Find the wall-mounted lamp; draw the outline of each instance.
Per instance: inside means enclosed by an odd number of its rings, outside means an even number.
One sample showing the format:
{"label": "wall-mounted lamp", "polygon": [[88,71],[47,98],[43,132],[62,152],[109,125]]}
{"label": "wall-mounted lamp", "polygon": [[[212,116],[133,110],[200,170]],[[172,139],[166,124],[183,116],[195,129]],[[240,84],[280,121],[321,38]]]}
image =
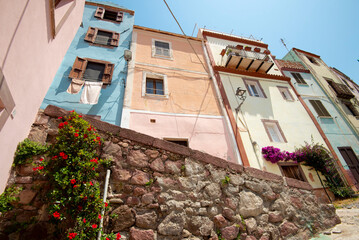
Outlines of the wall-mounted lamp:
{"label": "wall-mounted lamp", "polygon": [[244,102],[246,98],[246,90],[242,89],[239,87],[238,87],[235,94],[241,102],[239,105],[236,109],[237,113],[238,112],[241,106]]}
{"label": "wall-mounted lamp", "polygon": [[129,50],[125,50],[124,53],[124,58],[127,62],[132,60],[132,52]]}

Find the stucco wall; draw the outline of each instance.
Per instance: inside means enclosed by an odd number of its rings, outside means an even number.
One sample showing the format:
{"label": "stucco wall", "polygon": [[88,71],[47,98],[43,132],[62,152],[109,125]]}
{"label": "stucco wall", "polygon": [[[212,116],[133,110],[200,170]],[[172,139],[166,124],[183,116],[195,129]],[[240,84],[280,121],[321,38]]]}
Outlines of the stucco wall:
{"label": "stucco wall", "polygon": [[[299,61],[305,64],[314,76],[314,77],[320,84],[322,89],[326,92],[328,97],[332,98],[334,102],[336,98],[336,94],[324,78],[324,77],[332,79],[334,82],[338,83],[343,84],[336,74],[331,71],[330,69],[321,58],[314,58],[319,64],[314,64],[309,61],[305,54],[300,52],[291,50],[292,55],[297,55]],[[358,136],[359,130],[359,121],[356,117],[351,114],[345,105],[338,101],[336,104],[340,110],[341,114],[346,116],[356,129]],[[286,55],[287,59],[289,54]]]}
{"label": "stucco wall", "polygon": [[[323,139],[312,121],[302,105],[295,95],[289,84],[283,81],[279,81],[262,79],[258,79],[263,90],[267,98],[255,97],[251,96],[247,93],[247,97],[240,109],[243,113],[236,114],[235,110],[239,105],[235,96],[234,90],[238,87],[246,89],[243,81],[243,77],[237,75],[221,73],[221,79],[235,117],[237,121],[248,157],[251,166],[260,169],[265,169],[270,172],[281,174],[280,170],[277,164],[273,164],[263,159],[261,152],[262,147],[270,146],[274,146],[287,151],[294,151],[296,147],[299,147],[305,144],[305,142],[311,143],[311,138],[316,143],[326,145]],[[282,130],[287,142],[271,142],[262,123],[261,119],[277,120]],[[301,166],[310,184],[315,188],[321,187],[320,181],[317,177],[315,172],[312,172],[313,179],[309,175],[309,171],[307,167]],[[277,86],[287,87],[295,101],[290,101],[284,100]],[[246,76],[245,79],[251,79]]]}
{"label": "stucco wall", "polygon": [[[350,146],[356,154],[359,150],[359,143],[358,139],[353,131],[338,110],[333,104],[314,79],[310,73],[300,73],[304,80],[305,80],[308,85],[298,84],[288,70],[283,72],[287,77],[291,77],[291,81],[293,85],[301,96],[306,104],[317,120],[337,155],[344,169],[349,170],[349,168],[347,164],[339,151],[338,147]],[[331,116],[330,118],[319,117],[309,100],[320,100],[324,106]],[[356,182],[354,178],[353,177],[353,181]]]}
{"label": "stucco wall", "polygon": [[[228,132],[223,120],[212,81],[185,38],[149,29],[141,29],[135,27],[131,49],[134,54],[134,59],[129,68],[128,86],[126,90],[126,97],[124,115],[125,120],[120,125],[158,138],[187,139],[190,147],[230,161],[236,161],[229,139]],[[158,74],[164,77],[165,96],[146,94],[145,83],[146,74]],[[172,59],[165,59],[153,56],[152,51],[153,39],[171,43]],[[190,40],[202,63],[206,66],[201,41]],[[155,119],[156,123],[151,123],[149,119]]]}
{"label": "stucco wall", "polygon": [[51,25],[49,1],[45,0],[32,1],[28,0],[19,0],[17,1],[1,1],[1,8],[0,21],[2,25],[0,29],[0,64],[11,93],[16,105],[14,118],[9,117],[0,134],[1,169],[0,170],[0,193],[4,189],[17,144],[26,137],[40,105],[71,42],[80,24],[84,5],[84,0],[76,0],[75,5],[64,24],[53,39],[51,33]]}
{"label": "stucco wall", "polygon": [[[102,120],[116,125],[120,125],[121,120],[125,82],[127,75],[127,64],[123,57],[125,49],[129,49],[134,21],[134,16],[124,11],[123,21],[120,24],[108,21],[99,20],[93,16],[98,7],[86,4],[83,16],[83,27],[79,28],[53,81],[41,106],[42,110],[49,104],[57,105],[68,110],[75,109],[79,112],[85,114],[101,116]],[[74,62],[77,56],[107,61],[115,64],[112,80],[111,84],[101,90],[101,92],[98,103],[94,105],[84,104],[79,103],[82,92],[74,95],[66,93],[66,91],[72,80],[68,77]],[[89,26],[112,31],[120,32],[120,41],[119,46],[112,49],[104,47],[91,45],[87,42],[84,39]]]}
{"label": "stucco wall", "polygon": [[[233,150],[230,148],[228,136],[225,132],[224,119],[220,117],[203,116],[175,114],[162,114],[150,112],[131,112],[130,120],[130,129],[159,138],[174,139],[188,139],[189,147],[191,148],[205,152],[214,156],[234,162],[236,161],[233,155]],[[150,122],[151,118],[155,120],[155,124]]]}

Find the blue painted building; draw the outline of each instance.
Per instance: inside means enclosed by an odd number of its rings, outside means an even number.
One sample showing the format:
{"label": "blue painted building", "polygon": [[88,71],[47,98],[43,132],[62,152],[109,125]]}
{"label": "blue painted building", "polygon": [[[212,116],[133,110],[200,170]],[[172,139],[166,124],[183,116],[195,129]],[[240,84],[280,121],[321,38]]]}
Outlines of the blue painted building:
{"label": "blue painted building", "polygon": [[[294,87],[314,116],[331,144],[343,167],[348,173],[348,175],[352,178],[353,184],[359,187],[358,179],[356,177],[356,171],[353,172],[348,163],[347,155],[357,155],[359,152],[359,139],[354,129],[328,95],[323,89],[316,79],[300,60],[296,55],[290,58],[288,56],[285,58],[291,61],[283,60],[277,60],[277,62],[283,72],[286,76],[291,78],[291,82]],[[348,153],[351,151],[353,154]]]}
{"label": "blue painted building", "polygon": [[[102,120],[120,126],[124,95],[125,82],[127,75],[127,63],[124,57],[124,51],[130,48],[134,21],[134,12],[112,3],[102,2],[86,1],[84,9],[83,21],[77,32],[47,93],[41,106],[42,110],[48,105],[55,105],[68,110],[75,110],[80,113],[95,116]],[[83,101],[82,97],[89,101]],[[73,89],[69,88],[72,83]],[[80,99],[85,103],[80,103]],[[96,86],[92,89],[90,86]],[[80,83],[84,83],[83,87]]]}

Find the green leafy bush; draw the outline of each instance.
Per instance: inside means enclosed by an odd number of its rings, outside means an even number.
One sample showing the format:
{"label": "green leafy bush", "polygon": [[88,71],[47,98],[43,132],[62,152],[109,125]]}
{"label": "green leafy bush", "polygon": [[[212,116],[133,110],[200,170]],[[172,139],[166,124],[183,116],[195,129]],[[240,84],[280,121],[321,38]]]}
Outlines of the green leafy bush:
{"label": "green leafy bush", "polygon": [[[59,132],[55,143],[49,147],[46,159],[40,159],[40,164],[33,170],[47,176],[51,187],[48,196],[49,209],[48,210],[51,215],[51,221],[57,225],[59,232],[65,228],[66,234],[66,238],[71,239],[91,240],[96,239],[99,230],[99,222],[102,217],[100,213],[102,208],[106,207],[108,203],[103,203],[100,196],[99,184],[96,180],[99,174],[96,171],[100,164],[109,166],[110,161],[99,159],[99,154],[103,141],[97,132],[95,128],[82,118],[82,116],[72,112],[68,118],[59,118],[63,120],[58,126]],[[119,235],[113,233],[109,234],[103,234],[102,239],[109,240],[120,239]]]}
{"label": "green leafy bush", "polygon": [[3,213],[4,213],[12,209],[13,209],[13,207],[10,203],[18,201],[18,197],[15,196],[23,189],[13,186],[12,187],[8,187],[0,196],[0,212]]}
{"label": "green leafy bush", "polygon": [[32,141],[28,139],[25,139],[24,141],[18,144],[14,159],[14,165],[24,164],[28,162],[31,157],[38,155],[43,154],[48,150],[48,146],[44,145],[41,145],[40,143]]}
{"label": "green leafy bush", "polygon": [[329,151],[323,146],[318,143],[314,144],[314,143],[310,144],[306,143],[305,145],[298,149],[296,149],[297,161],[299,162],[303,162],[304,165],[311,167],[322,174],[326,179],[325,184],[333,193],[337,197],[341,198],[345,198],[349,197],[354,193],[343,181],[335,165],[335,161],[332,157]]}

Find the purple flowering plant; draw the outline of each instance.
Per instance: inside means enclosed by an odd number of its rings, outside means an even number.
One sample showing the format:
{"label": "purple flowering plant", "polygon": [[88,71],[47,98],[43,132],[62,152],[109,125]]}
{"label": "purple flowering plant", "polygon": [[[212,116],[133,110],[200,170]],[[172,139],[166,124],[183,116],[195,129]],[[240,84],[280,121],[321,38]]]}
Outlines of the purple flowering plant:
{"label": "purple flowering plant", "polygon": [[262,152],[264,159],[271,162],[272,163],[276,163],[280,161],[287,161],[292,160],[296,162],[301,159],[302,154],[299,152],[294,152],[282,151],[278,148],[276,148],[272,146],[262,147]]}

